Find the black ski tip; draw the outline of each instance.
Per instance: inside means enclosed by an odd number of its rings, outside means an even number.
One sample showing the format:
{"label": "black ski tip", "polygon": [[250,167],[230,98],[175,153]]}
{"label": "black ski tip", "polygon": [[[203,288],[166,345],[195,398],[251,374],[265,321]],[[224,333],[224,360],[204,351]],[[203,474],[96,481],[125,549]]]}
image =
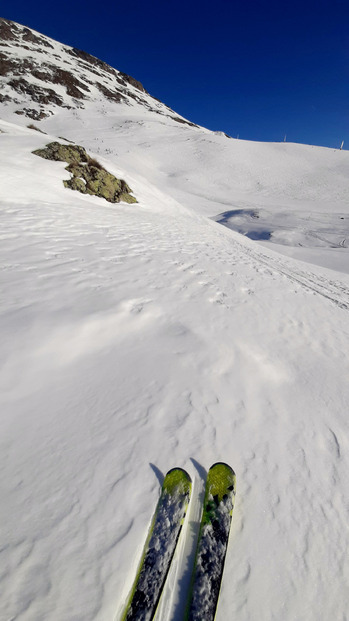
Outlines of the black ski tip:
{"label": "black ski tip", "polygon": [[216,466],[218,465],[222,465],[226,467],[235,475],[235,472],[231,466],[225,462],[221,462],[221,461],[219,462],[215,462],[210,468],[210,470]]}

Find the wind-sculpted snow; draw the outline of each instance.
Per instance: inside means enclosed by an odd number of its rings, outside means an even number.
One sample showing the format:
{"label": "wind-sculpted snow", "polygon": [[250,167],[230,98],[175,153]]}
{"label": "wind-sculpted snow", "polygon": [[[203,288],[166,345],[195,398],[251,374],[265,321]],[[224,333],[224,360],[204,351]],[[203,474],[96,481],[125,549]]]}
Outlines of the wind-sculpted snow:
{"label": "wind-sculpted snow", "polygon": [[[153,169],[154,148],[143,148],[150,154],[146,171],[142,148],[135,150],[136,134],[121,126],[120,156],[105,154],[112,142],[94,142],[87,131],[86,148],[96,145],[102,165],[129,182],[140,203],[111,205],[98,198],[71,192],[63,187],[64,162],[54,166],[30,153],[55,137],[2,122],[0,162],[1,256],[1,490],[0,529],[1,536],[0,617],[5,619],[102,621],[122,614],[160,488],[155,474],[182,465],[198,482],[201,470],[218,460],[229,462],[237,473],[238,488],[217,617],[243,620],[344,619],[348,609],[348,569],[347,510],[349,362],[348,276],[280,256],[199,214],[181,204],[167,193],[167,175]],[[180,621],[184,610],[192,548],[182,547],[168,580],[161,621]],[[71,127],[61,125],[56,134],[72,138]],[[195,525],[190,513],[185,533],[190,536]],[[184,127],[176,137],[189,138],[193,129]]]}

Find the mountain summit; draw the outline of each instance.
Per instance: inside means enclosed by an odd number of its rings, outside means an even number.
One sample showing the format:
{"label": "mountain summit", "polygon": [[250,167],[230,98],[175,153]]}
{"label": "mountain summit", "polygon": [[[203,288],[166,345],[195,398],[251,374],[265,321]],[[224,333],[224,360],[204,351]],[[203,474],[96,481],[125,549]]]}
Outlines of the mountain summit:
{"label": "mountain summit", "polygon": [[84,109],[89,102],[103,102],[124,103],[131,106],[138,105],[183,123],[188,122],[162,103],[149,95],[141,83],[129,75],[113,68],[103,61],[81,50],[61,44],[29,28],[0,17],[0,74],[3,84],[0,103],[7,104],[7,110],[34,120],[42,120],[57,113],[61,109]]}

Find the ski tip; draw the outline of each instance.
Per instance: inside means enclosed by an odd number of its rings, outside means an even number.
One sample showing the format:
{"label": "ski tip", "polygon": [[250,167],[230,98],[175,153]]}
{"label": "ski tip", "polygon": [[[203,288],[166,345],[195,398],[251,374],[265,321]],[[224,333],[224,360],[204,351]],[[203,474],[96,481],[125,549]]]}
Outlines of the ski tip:
{"label": "ski tip", "polygon": [[186,493],[189,493],[192,485],[192,480],[188,473],[182,468],[177,467],[168,471],[165,477],[162,488],[172,495],[175,489],[180,489]]}
{"label": "ski tip", "polygon": [[225,462],[216,462],[210,467],[210,471],[211,470],[217,466],[223,466],[230,470],[232,474],[236,475],[235,474],[235,472],[231,466]]}
{"label": "ski tip", "polygon": [[171,469],[166,473],[166,477],[169,475],[173,474],[171,473],[176,473],[184,475],[189,481],[191,481],[191,477],[190,476],[186,470],[180,467],[175,467]]}
{"label": "ski tip", "polygon": [[211,466],[208,472],[206,492],[209,495],[216,496],[220,502],[226,494],[233,494],[235,497],[236,489],[236,475],[232,468],[227,464],[223,462],[217,462]]}

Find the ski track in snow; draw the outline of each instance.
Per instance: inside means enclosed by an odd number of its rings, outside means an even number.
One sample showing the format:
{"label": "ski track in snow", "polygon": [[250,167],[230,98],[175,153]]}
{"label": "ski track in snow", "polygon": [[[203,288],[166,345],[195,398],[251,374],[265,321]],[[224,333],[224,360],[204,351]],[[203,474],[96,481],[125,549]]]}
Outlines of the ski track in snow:
{"label": "ski track in snow", "polygon": [[[237,475],[237,494],[217,619],[237,618],[241,621],[346,619],[348,607],[348,454],[349,300],[347,278],[278,255],[189,210],[133,171],[132,185],[140,202],[137,206],[106,205],[103,201],[69,192],[62,187],[63,165],[31,159],[28,151],[47,140],[28,130],[17,130],[22,149],[4,148],[1,204],[1,329],[2,481],[0,517],[1,546],[0,619],[26,621],[99,621],[118,618],[132,584],[158,495],[160,478],[174,465],[185,467],[200,486],[204,470],[219,459],[232,465]],[[182,539],[158,615],[159,621],[179,621],[184,609],[193,547]],[[193,539],[199,504],[190,506],[186,531]],[[36,185],[30,178],[37,169]]]}

